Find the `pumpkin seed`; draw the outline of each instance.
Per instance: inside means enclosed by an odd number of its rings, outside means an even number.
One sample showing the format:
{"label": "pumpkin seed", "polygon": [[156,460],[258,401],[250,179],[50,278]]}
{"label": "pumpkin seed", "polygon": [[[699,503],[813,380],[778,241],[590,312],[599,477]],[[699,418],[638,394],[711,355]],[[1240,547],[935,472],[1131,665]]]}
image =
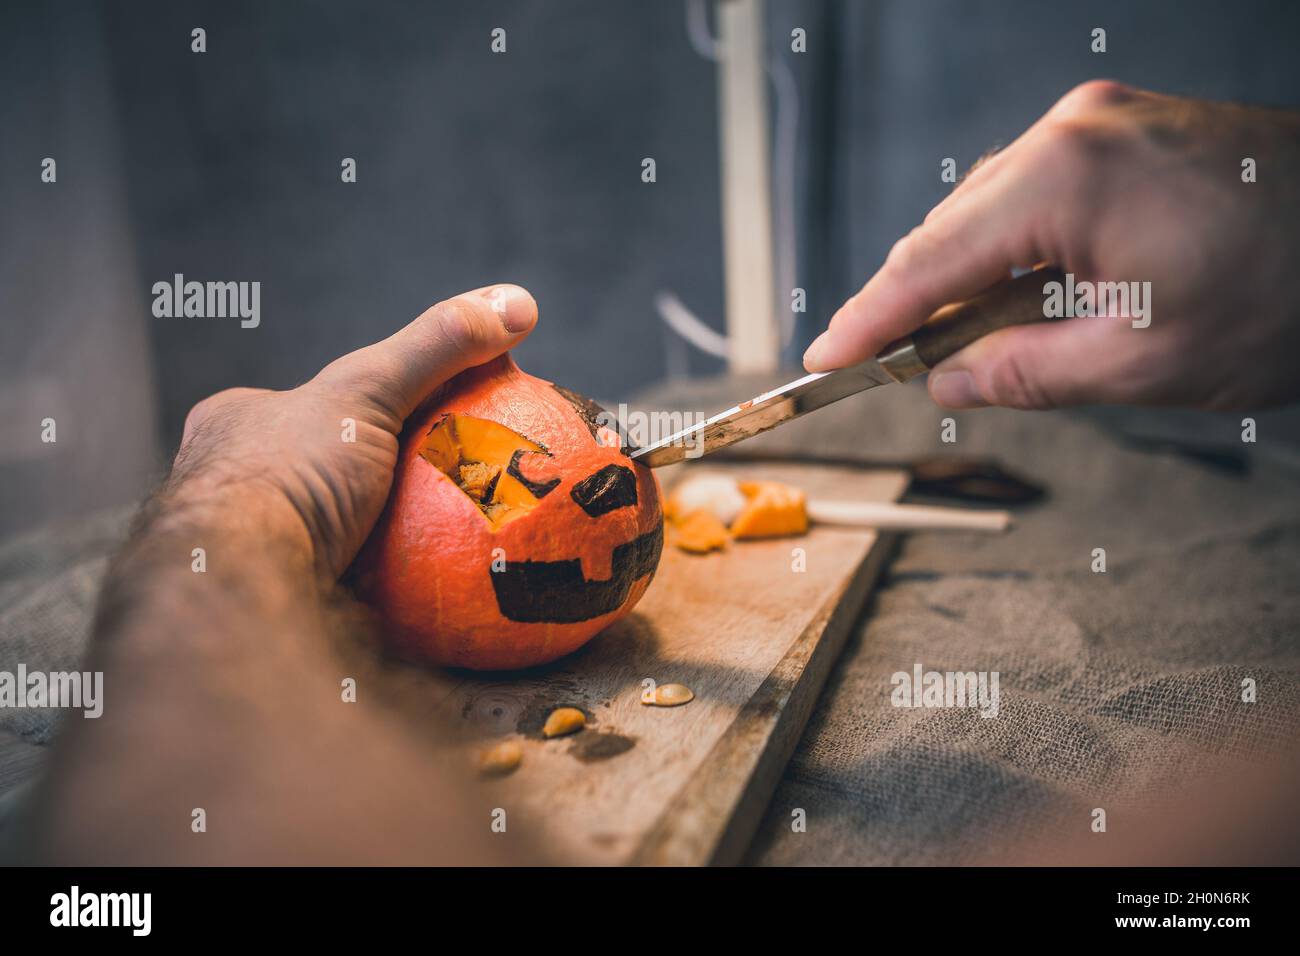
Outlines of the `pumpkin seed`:
{"label": "pumpkin seed", "polygon": [[653,706],[670,707],[679,706],[690,702],[695,696],[689,688],[681,684],[671,683],[656,687],[653,702]]}
{"label": "pumpkin seed", "polygon": [[503,776],[511,772],[518,767],[522,760],[523,753],[522,748],[517,741],[509,740],[499,743],[480,754],[479,767],[482,774],[488,776]]}
{"label": "pumpkin seed", "polygon": [[553,711],[548,717],[543,728],[544,737],[551,738],[573,733],[585,728],[585,716],[582,711],[571,707],[562,707]]}

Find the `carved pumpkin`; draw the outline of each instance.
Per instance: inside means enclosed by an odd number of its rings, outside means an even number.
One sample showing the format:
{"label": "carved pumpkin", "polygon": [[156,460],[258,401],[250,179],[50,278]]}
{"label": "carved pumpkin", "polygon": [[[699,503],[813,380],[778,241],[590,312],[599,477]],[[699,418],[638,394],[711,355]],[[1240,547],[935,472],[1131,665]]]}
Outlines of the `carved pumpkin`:
{"label": "carved pumpkin", "polygon": [[439,664],[477,669],[513,669],[546,663],[571,652],[632,609],[651,582],[663,545],[663,521],[656,479],[646,467],[632,463],[620,446],[619,436],[597,420],[602,409],[588,400],[520,371],[508,354],[457,376],[407,422],[388,505],[358,561],[359,591],[383,616],[392,641],[399,653]]}

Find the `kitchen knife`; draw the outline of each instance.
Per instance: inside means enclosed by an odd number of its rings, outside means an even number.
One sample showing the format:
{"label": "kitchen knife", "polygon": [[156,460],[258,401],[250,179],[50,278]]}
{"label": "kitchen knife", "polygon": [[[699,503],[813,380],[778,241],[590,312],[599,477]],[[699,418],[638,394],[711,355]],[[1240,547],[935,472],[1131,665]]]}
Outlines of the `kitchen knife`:
{"label": "kitchen knife", "polygon": [[874,358],[849,367],[828,372],[812,373],[629,453],[632,459],[652,468],[702,456],[768,430],[851,395],[874,387],[909,381],[985,335],[1002,328],[1044,320],[1044,284],[1054,281],[1063,282],[1063,274],[1055,267],[1044,267],[998,284],[971,299],[943,307],[913,333],[891,343]]}

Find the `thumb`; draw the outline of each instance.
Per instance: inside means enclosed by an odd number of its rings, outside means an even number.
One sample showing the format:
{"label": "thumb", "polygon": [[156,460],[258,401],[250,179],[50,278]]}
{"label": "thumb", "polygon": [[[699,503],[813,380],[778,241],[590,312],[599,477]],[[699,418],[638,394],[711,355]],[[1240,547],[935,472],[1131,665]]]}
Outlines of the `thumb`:
{"label": "thumb", "polygon": [[1032,324],[999,330],[978,340],[937,365],[929,374],[928,387],[933,400],[943,407],[959,409],[996,405],[1019,409],[1047,409],[1070,404],[1124,402],[1133,380],[1131,356],[1114,345],[1115,320],[1103,317],[1078,317],[1056,322]]}
{"label": "thumb", "polygon": [[538,308],[532,296],[520,286],[504,284],[478,289],[438,303],[388,338],[338,359],[322,371],[316,379],[325,384],[355,391],[398,419],[397,426],[439,385],[463,370],[484,363],[515,346],[527,336],[537,322]]}

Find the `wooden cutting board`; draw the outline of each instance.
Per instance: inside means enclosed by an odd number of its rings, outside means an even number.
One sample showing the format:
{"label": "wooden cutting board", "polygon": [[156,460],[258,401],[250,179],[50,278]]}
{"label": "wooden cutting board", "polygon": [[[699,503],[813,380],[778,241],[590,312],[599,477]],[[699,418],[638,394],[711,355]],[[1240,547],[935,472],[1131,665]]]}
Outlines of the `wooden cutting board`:
{"label": "wooden cutting board", "polygon": [[[734,543],[727,552],[691,556],[667,543],[656,579],[634,613],[573,655],[544,670],[510,677],[463,675],[439,708],[455,727],[457,746],[475,753],[503,739],[521,740],[525,757],[516,772],[486,784],[489,799],[509,814],[517,811],[552,857],[568,863],[685,865],[737,862],[748,844],[832,666],[893,544],[869,530],[816,527],[803,537]],[[782,480],[807,490],[810,497],[893,502],[906,489],[907,473],[782,464],[745,467],[743,477]],[[588,715],[587,728],[573,736],[545,740],[539,731],[549,712],[559,706],[576,706]],[[686,684],[696,696],[690,704],[673,708],[648,707],[640,702],[646,681]],[[672,467],[659,472],[666,489],[688,469],[726,470],[712,463]]]}

